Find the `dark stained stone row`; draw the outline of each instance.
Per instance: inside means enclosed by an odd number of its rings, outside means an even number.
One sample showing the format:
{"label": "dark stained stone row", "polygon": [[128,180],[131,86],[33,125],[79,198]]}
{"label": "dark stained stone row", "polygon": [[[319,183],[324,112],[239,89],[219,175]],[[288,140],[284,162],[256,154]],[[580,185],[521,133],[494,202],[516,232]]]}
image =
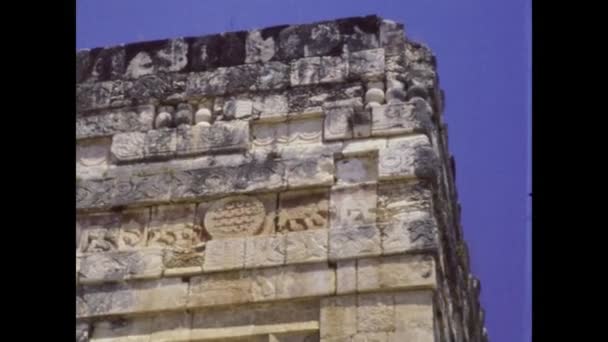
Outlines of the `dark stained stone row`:
{"label": "dark stained stone row", "polygon": [[265,57],[262,61],[288,61],[299,58],[317,56],[340,56],[346,48],[349,52],[378,48],[380,39],[380,27],[382,20],[376,16],[346,18],[334,21],[327,21],[303,25],[285,25],[266,28],[259,31],[241,31],[197,37],[190,37],[142,42],[103,48],[77,51],[76,83],[97,82],[121,79],[136,79],[143,76],[157,73],[172,72],[186,73],[206,71],[222,67],[228,67],[244,64],[248,61],[260,61],[255,55],[262,52]]}

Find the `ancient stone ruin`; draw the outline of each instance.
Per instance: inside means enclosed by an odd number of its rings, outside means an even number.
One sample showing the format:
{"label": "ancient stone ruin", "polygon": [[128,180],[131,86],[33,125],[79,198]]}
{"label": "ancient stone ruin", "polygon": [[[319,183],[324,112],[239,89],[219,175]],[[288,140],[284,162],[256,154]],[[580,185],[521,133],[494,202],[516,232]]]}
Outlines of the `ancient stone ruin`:
{"label": "ancient stone ruin", "polygon": [[463,238],[454,179],[454,161],[448,152],[446,127],[442,120],[443,96],[439,88],[435,58],[427,48],[406,38],[403,25],[371,15],[305,25],[271,27],[259,30],[129,44],[77,52],[77,111],[76,340],[113,342],[244,341],[408,341],[488,341],[479,299],[480,282],[471,275],[467,248]]}

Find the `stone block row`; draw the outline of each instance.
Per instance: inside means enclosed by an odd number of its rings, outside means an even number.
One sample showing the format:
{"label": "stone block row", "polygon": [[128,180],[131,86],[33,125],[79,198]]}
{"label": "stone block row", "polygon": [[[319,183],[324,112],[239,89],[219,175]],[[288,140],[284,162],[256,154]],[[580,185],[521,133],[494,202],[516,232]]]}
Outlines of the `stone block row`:
{"label": "stone block row", "polygon": [[[95,285],[80,285],[77,290],[76,312],[79,319],[105,316],[149,314],[158,311],[173,311],[230,305],[258,303],[331,296],[337,294],[339,271],[324,263],[314,263],[248,270],[208,273],[187,278],[167,278]],[[428,288],[432,290],[435,286],[435,269],[433,257],[422,255],[405,255],[357,260],[355,286],[357,292],[364,292]]]}
{"label": "stone block row", "polygon": [[[330,186],[334,184],[334,174],[336,167],[333,155],[322,154],[318,157],[308,157],[299,159],[297,154],[276,158],[276,151],[266,151],[246,160],[241,164],[232,166],[210,166],[202,168],[176,169],[171,168],[152,173],[140,172],[129,172],[122,174],[116,169],[111,177],[77,180],[77,209],[101,209],[127,205],[149,205],[172,201],[191,201],[206,197],[231,194],[284,190],[288,188],[298,188],[320,186]],[[427,137],[422,134],[400,138],[388,139],[386,148],[378,150],[377,180],[428,178],[435,174],[437,158]],[[368,160],[339,166],[341,182],[353,182],[368,178],[375,180],[375,168]],[[159,146],[154,152],[162,155],[164,148]],[[332,152],[322,148],[321,153]],[[171,148],[173,144],[162,145]],[[349,168],[360,168],[355,171]]]}
{"label": "stone block row", "polygon": [[279,62],[272,62],[261,65],[252,64],[235,67],[221,68],[200,73],[149,75],[136,80],[95,82],[78,85],[76,91],[78,112],[147,104],[158,102],[195,101],[207,97],[227,96],[250,92],[260,92],[275,91],[289,87],[319,85],[329,83],[338,83],[361,80],[372,81],[382,81],[384,77],[384,59],[383,48],[350,54],[350,59],[345,60],[341,57],[329,57],[332,64],[340,63],[344,66],[337,69],[332,65],[326,67],[324,58],[317,57],[300,59],[290,65]]}
{"label": "stone block row", "polygon": [[[98,138],[82,140],[77,144],[77,172],[82,175],[115,163],[155,161],[198,156],[208,154],[226,154],[243,152],[253,149],[269,149],[274,150],[278,147],[296,147],[304,144],[327,145],[353,137],[353,129],[362,128],[371,133],[372,138],[386,136],[429,132],[430,112],[415,110],[416,106],[410,103],[427,103],[420,99],[415,99],[411,102],[382,105],[372,108],[373,121],[361,122],[357,125],[352,125],[354,114],[352,105],[336,106],[326,105],[323,111],[297,115],[295,114],[285,115],[281,121],[253,121],[243,120],[217,121],[212,124],[181,125],[176,128],[165,128],[115,133],[111,138]],[[419,147],[431,144],[426,137],[414,135],[410,138],[392,137],[389,148],[382,148],[381,158],[385,159],[412,152],[407,150],[399,151],[395,148],[411,148],[424,154]],[[395,167],[396,159],[380,165]],[[391,123],[394,115],[402,115],[399,119]],[[370,137],[363,135],[357,138]]]}
{"label": "stone block row", "polygon": [[214,341],[227,339],[231,341],[274,341],[278,342],[299,341],[319,340],[319,320],[320,310],[319,299],[286,303],[258,304],[242,305],[237,310],[233,307],[206,309],[200,309],[190,312],[182,311],[138,317],[108,317],[104,319],[91,322],[80,321],[77,325],[77,333],[91,336],[83,336],[84,341],[99,342],[137,341],[146,342]]}
{"label": "stone block row", "polygon": [[291,264],[341,260],[361,257],[407,253],[435,248],[437,241],[437,225],[430,213],[430,190],[424,182],[393,182],[343,187],[335,189],[298,190],[259,196],[234,196],[215,201],[202,202],[198,204],[168,205],[153,208],[101,214],[80,215],[77,219],[77,249],[80,254],[79,279],[81,283],[105,282],[230,270],[277,266]]}
{"label": "stone block row", "polygon": [[118,46],[77,51],[76,82],[105,81],[119,79],[135,79],[158,73],[180,73],[202,71],[218,68],[253,63],[266,63],[274,61],[288,61],[304,57],[325,56],[337,56],[346,51],[353,53],[358,51],[385,47],[393,52],[400,48],[404,41],[403,26],[374,16],[348,18],[334,21],[300,25],[270,27],[260,30],[232,32],[200,37],[189,37],[129,44]]}
{"label": "stone block row", "polygon": [[[155,128],[176,127],[182,124],[209,124],[215,121],[225,121],[237,119],[252,119],[258,121],[284,121],[294,117],[306,117],[309,113],[317,115],[322,112],[321,107],[325,101],[336,101],[354,98],[361,98],[364,94],[363,85],[359,82],[306,86],[285,90],[269,91],[261,93],[244,93],[232,96],[217,96],[191,100],[175,99],[173,104],[160,104],[156,101],[146,105],[130,106],[114,109],[104,109],[76,116],[76,139],[96,138],[126,132],[143,132]],[[143,97],[139,102],[146,102]]]}
{"label": "stone block row", "polygon": [[255,157],[244,164],[232,166],[222,166],[180,170],[166,170],[151,174],[136,174],[131,173],[98,179],[77,179],[76,194],[77,209],[94,209],[98,210],[127,205],[134,206],[151,205],[172,202],[194,201],[202,198],[230,194],[276,191],[308,187],[333,185],[334,160],[332,156],[323,155],[304,159],[276,159],[269,155]]}
{"label": "stone block row", "polygon": [[150,130],[145,133],[139,132],[119,133],[113,136],[111,150],[113,158],[118,162],[131,162],[162,158],[165,159],[177,157],[184,157],[210,153],[225,153],[243,151],[248,148],[250,140],[248,121],[217,122],[212,125],[198,125],[194,126],[184,125],[174,128],[165,128]]}
{"label": "stone block row", "polygon": [[405,341],[428,342],[436,341],[433,312],[433,291],[422,290],[388,293],[374,293],[331,297],[321,300],[321,312],[320,341],[325,342],[343,341],[356,342],[390,342]]}

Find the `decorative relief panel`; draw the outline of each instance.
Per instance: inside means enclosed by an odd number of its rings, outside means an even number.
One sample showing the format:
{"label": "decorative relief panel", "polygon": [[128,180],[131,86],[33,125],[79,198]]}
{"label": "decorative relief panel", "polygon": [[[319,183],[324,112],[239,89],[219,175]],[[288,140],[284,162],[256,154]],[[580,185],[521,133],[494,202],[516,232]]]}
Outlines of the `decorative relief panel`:
{"label": "decorative relief panel", "polygon": [[378,185],[378,223],[390,222],[406,215],[410,212],[419,211],[431,211],[431,191],[430,184],[425,181],[411,181],[407,182],[399,181],[392,181],[390,182],[383,182]]}
{"label": "decorative relief panel", "polygon": [[276,213],[276,208],[277,194],[262,195],[252,196],[243,195],[226,197],[212,202],[207,202],[199,203],[197,210],[196,219],[197,224],[204,227],[205,232],[209,237],[214,239],[223,238],[231,238],[270,234],[274,232],[274,224]]}
{"label": "decorative relief panel", "polygon": [[328,222],[329,214],[328,210],[329,202],[329,194],[327,189],[322,190],[310,191],[295,191],[285,192],[280,194],[280,204],[277,231],[282,232],[289,232],[316,229],[324,229],[328,227]]}
{"label": "decorative relief panel", "polygon": [[186,205],[171,205],[152,208],[148,241],[148,247],[152,247],[169,248],[179,250],[188,250],[196,247],[202,244],[202,233],[200,227],[194,225],[194,204]]}
{"label": "decorative relief panel", "polygon": [[351,228],[366,225],[374,225],[376,221],[377,184],[362,184],[345,186],[332,189],[330,206],[331,216],[331,229],[342,228]]}
{"label": "decorative relief panel", "polygon": [[77,224],[81,232],[80,235],[80,251],[85,253],[104,252],[114,251],[118,249],[120,232],[120,216],[109,214],[93,214],[91,215],[87,215],[77,216]]}
{"label": "decorative relief panel", "polygon": [[253,138],[253,145],[256,147],[271,147],[275,145],[284,145],[286,144],[295,145],[316,143],[320,144],[322,140],[323,122],[322,118],[313,118],[311,119],[301,119],[275,123],[262,123],[254,125],[252,130]]}

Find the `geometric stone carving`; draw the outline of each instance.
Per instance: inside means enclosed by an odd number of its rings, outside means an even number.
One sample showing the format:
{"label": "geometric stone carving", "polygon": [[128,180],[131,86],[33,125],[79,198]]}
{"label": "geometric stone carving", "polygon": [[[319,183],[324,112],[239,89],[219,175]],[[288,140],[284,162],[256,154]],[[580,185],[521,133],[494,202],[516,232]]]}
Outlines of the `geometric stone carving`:
{"label": "geometric stone carving", "polygon": [[389,148],[379,150],[378,174],[379,179],[383,180],[403,178],[404,179],[417,177],[422,178],[431,176],[435,171],[436,159],[436,155],[430,144],[429,139],[423,134],[404,138],[400,138],[398,143],[392,144],[389,140]]}
{"label": "geometric stone carving", "polygon": [[334,105],[330,106],[326,106],[324,110],[325,111],[325,115],[323,139],[326,141],[348,139],[352,138],[351,119],[354,114],[354,110],[352,106],[346,105]]}
{"label": "geometric stone carving", "polygon": [[363,183],[365,184],[350,185],[341,187],[333,187],[330,194],[330,226],[332,230],[341,228],[354,227],[361,225],[375,225],[376,222],[377,188],[376,184]]}
{"label": "geometric stone carving", "polygon": [[256,235],[262,227],[266,213],[263,203],[255,197],[245,196],[235,196],[221,199],[213,203],[206,213],[204,219],[204,225],[207,231],[214,239],[221,238],[230,238]]}
{"label": "geometric stone carving", "polygon": [[372,136],[392,135],[424,131],[429,129],[431,124],[432,109],[427,102],[419,98],[415,98],[405,103],[394,103],[372,107]]}

